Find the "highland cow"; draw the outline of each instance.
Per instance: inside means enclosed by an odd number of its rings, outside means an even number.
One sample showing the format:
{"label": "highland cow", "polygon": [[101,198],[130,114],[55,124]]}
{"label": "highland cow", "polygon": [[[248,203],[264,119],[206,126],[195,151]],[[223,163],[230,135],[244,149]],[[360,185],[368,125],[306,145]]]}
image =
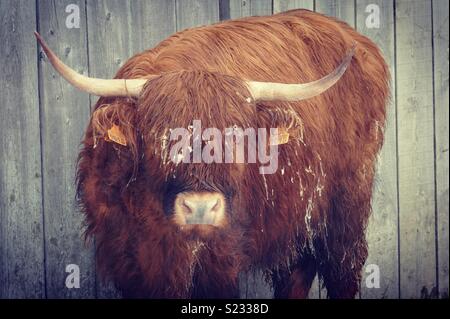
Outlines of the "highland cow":
{"label": "highland cow", "polygon": [[[376,158],[382,144],[389,85],[389,71],[379,50],[374,43],[341,21],[305,10],[294,10],[266,17],[249,17],[181,31],[163,41],[154,48],[138,54],[127,61],[112,80],[88,78],[76,73],[61,62],[38,37],[51,63],[74,86],[100,97],[91,118],[79,157],[77,177],[79,199],[86,218],[86,236],[95,236],[99,269],[129,298],[204,298],[239,297],[239,272],[263,269],[278,298],[305,298],[317,273],[322,279],[330,298],[353,298],[357,292],[367,252],[365,230],[369,215]],[[278,146],[278,170],[273,174],[260,174],[258,163],[174,163],[167,155],[171,142],[167,138],[170,129],[190,127],[195,119],[205,126],[224,130],[229,127],[254,128],[280,128],[288,133],[288,140]]]}

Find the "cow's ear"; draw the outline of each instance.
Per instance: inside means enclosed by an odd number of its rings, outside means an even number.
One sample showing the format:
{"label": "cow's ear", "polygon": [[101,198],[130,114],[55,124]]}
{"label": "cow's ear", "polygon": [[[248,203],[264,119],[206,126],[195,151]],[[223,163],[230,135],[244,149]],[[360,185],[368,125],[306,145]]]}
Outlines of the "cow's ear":
{"label": "cow's ear", "polygon": [[270,105],[269,106],[258,104],[257,114],[258,116],[258,123],[259,127],[264,127],[277,128],[277,132],[271,135],[276,135],[276,140],[272,140],[272,143],[279,145],[287,144],[294,139],[299,139],[303,144],[304,124],[301,114],[295,111],[289,103],[283,102],[279,102],[276,108]]}
{"label": "cow's ear", "polygon": [[271,131],[269,145],[281,145],[285,144],[289,142],[290,135],[289,130],[285,127],[272,128],[277,130]]}
{"label": "cow's ear", "polygon": [[94,149],[100,141],[104,141],[111,143],[119,149],[125,148],[129,150],[133,155],[137,155],[137,135],[135,123],[136,113],[136,107],[134,103],[129,103],[119,100],[112,103],[99,105],[95,111],[93,112],[91,121],[94,144]]}

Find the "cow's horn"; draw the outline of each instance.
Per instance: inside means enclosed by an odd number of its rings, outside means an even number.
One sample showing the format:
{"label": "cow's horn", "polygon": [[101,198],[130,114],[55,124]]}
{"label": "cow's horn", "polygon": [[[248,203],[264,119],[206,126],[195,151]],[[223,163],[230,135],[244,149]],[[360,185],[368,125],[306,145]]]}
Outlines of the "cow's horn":
{"label": "cow's horn", "polygon": [[38,32],[35,32],[36,37],[43,49],[52,65],[61,76],[74,86],[81,90],[97,96],[110,97],[122,97],[120,96],[138,97],[148,79],[105,79],[91,78],[80,74],[63,63],[48,46]]}
{"label": "cow's horn", "polygon": [[351,61],[355,51],[356,44],[354,44],[351,50],[347,54],[341,63],[333,72],[318,80],[312,82],[301,84],[291,84],[267,82],[246,81],[247,85],[252,96],[255,101],[269,101],[273,100],[284,101],[297,101],[307,99],[313,97],[322,93],[334,85],[341,77],[345,72]]}

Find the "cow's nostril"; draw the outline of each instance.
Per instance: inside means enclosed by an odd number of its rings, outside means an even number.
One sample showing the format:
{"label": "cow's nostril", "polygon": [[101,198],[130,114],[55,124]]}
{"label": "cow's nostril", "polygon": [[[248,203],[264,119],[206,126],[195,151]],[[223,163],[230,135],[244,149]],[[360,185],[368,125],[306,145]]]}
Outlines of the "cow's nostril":
{"label": "cow's nostril", "polygon": [[189,203],[185,201],[187,200],[183,200],[183,206],[185,209],[187,214],[192,214],[193,210],[192,207],[192,203]]}
{"label": "cow's nostril", "polygon": [[220,203],[221,203],[220,199],[217,199],[216,203],[215,204],[212,209],[212,211],[217,211],[220,207]]}
{"label": "cow's nostril", "polygon": [[182,193],[178,195],[175,201],[175,205],[174,220],[179,224],[206,224],[218,226],[223,225],[225,218],[225,201],[223,196],[221,193],[203,192],[192,192],[190,193]]}

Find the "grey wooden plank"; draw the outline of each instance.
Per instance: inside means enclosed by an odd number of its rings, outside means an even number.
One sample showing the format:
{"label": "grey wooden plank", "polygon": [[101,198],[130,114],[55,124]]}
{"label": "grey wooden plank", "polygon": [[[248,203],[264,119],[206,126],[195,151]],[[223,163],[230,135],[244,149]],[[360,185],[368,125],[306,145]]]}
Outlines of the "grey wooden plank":
{"label": "grey wooden plank", "polygon": [[[148,1],[142,0],[129,2],[117,0],[97,1],[87,0],[87,12],[89,53],[90,75],[98,77],[112,78],[123,63],[135,54],[152,47],[176,31],[176,21],[175,17],[176,7],[175,0],[168,1],[164,0]],[[102,298],[116,298],[120,296],[111,283],[104,283],[98,277],[97,284],[97,297]]]}
{"label": "grey wooden plank", "polygon": [[87,20],[90,73],[91,76],[106,78],[112,78],[123,63],[133,55],[133,32],[136,31],[130,27],[135,25],[133,19],[130,13],[131,9],[130,2],[117,0],[103,0],[99,1],[91,0],[87,0]]}
{"label": "grey wooden plank", "polygon": [[219,21],[219,0],[176,0],[176,18],[177,30],[180,31],[184,29],[193,27],[198,26],[211,24],[215,22]]}
{"label": "grey wooden plank", "polygon": [[156,0],[152,1],[136,0],[131,2],[118,0],[104,0],[98,1],[88,0],[87,5],[90,75],[98,77],[112,78],[120,67],[135,54],[151,48],[176,31],[175,10],[175,0]]}
{"label": "grey wooden plank", "polygon": [[236,19],[242,17],[251,16],[251,8],[250,1],[252,0],[231,0],[229,1],[230,11],[229,9],[231,19]]}
{"label": "grey wooden plank", "polygon": [[[365,281],[370,273],[363,272],[363,279],[361,285],[361,298],[398,298],[398,211],[397,198],[398,194],[397,183],[397,146],[396,123],[395,82],[394,6],[392,0],[357,0],[357,31],[372,39],[380,48],[389,67],[391,74],[391,100],[387,110],[387,120],[384,134],[384,144],[378,159],[372,203],[372,212],[367,231],[369,254],[366,265],[376,264],[380,270],[380,288],[369,288]],[[379,28],[371,28],[372,24],[367,25],[366,20],[369,14],[365,9],[370,5],[377,5],[380,10],[380,23]]]}
{"label": "grey wooden plank", "polygon": [[129,22],[131,35],[131,45],[133,53],[137,53],[149,49],[153,47],[166,38],[176,32],[175,0],[154,0],[150,1],[146,0],[135,0],[130,2]]}
{"label": "grey wooden plank", "polygon": [[[321,294],[321,281],[320,281],[318,276],[316,274],[316,277],[315,277],[308,295],[308,299],[319,299],[322,297]],[[324,294],[324,298],[326,295],[327,294]],[[325,289],[324,287],[323,289]]]}
{"label": "grey wooden plank", "polygon": [[[273,0],[273,9],[274,13],[282,12],[294,9],[303,9],[314,10],[314,0]],[[320,295],[326,296],[326,288],[321,288],[321,284],[317,275],[313,282],[310,290],[308,295],[308,299],[319,299],[323,296]]]}
{"label": "grey wooden plank", "polygon": [[252,271],[245,273],[241,273],[239,278],[240,284],[240,299],[269,299],[273,298],[273,290],[271,286],[265,280],[264,275],[262,271],[256,270],[258,271]]}
{"label": "grey wooden plank", "polygon": [[230,1],[228,0],[219,0],[219,18],[221,21],[230,19]]}
{"label": "grey wooden plank", "polygon": [[[75,171],[80,142],[89,119],[89,95],[77,90],[65,81],[53,68],[42,52],[40,62],[41,129],[42,139],[43,181],[44,179],[43,197],[45,220],[46,266],[47,298],[95,298],[95,280],[94,247],[86,247],[83,237],[83,217],[76,204]],[[57,1],[38,1],[40,32],[50,46],[65,62],[76,70],[87,75],[88,71],[86,37],[85,0],[75,1],[71,0]],[[80,272],[80,288],[69,288],[64,284],[68,274],[65,267],[70,264],[78,265]],[[80,13],[80,28],[67,28],[66,23],[66,7],[71,4],[78,6]]]}
{"label": "grey wooden plank", "polygon": [[[314,10],[319,13],[322,13],[329,16],[338,18],[348,23],[350,26],[355,27],[355,0],[315,0],[314,6]],[[326,298],[327,292],[325,287],[319,287],[319,292],[320,298]]]}
{"label": "grey wooden plank", "polygon": [[250,14],[253,16],[260,16],[271,15],[272,13],[272,9],[273,3],[272,5],[272,0],[251,0],[250,3]]}
{"label": "grey wooden plank", "polygon": [[[294,9],[303,9],[314,10],[315,5],[314,0],[274,0],[273,5],[274,14],[275,13],[286,11]],[[308,299],[318,299],[326,297],[326,288],[322,286],[318,276],[316,276],[312,284],[312,286],[308,295]]]}
{"label": "grey wooden plank", "polygon": [[273,5],[273,9],[274,13],[282,12],[294,9],[298,9],[300,8],[307,9],[313,11],[314,9],[314,0],[274,0]]}
{"label": "grey wooden plank", "polygon": [[399,197],[400,257],[400,298],[416,298],[429,296],[435,293],[436,281],[435,218],[435,207],[433,125],[433,88],[431,32],[431,1],[414,1],[396,0],[396,32],[397,90],[397,105]]}
{"label": "grey wooden plank", "polygon": [[315,7],[315,11],[321,13],[331,16],[336,17],[348,23],[350,26],[355,27],[355,0],[316,0]]}
{"label": "grey wooden plank", "polygon": [[[260,271],[251,271],[246,273],[242,273],[240,277],[240,282],[241,298],[249,299],[260,298],[273,298],[273,290],[269,284],[264,279],[263,273]],[[272,14],[272,0],[229,0],[229,7],[230,18],[235,19],[243,17],[260,15],[260,16]]]}
{"label": "grey wooden plank", "polygon": [[20,1],[0,1],[0,38],[2,42],[0,49],[0,61],[2,68],[0,75],[0,150],[0,298],[45,298],[45,282],[42,203],[41,199],[42,187],[39,112],[37,47],[33,32],[36,28],[36,12],[34,3],[22,0]]}
{"label": "grey wooden plank", "polygon": [[440,296],[448,298],[449,294],[449,62],[448,57],[449,35],[449,1],[445,0],[433,0],[433,9],[434,69],[435,121],[436,159],[436,185],[437,215],[438,257],[438,279]]}
{"label": "grey wooden plank", "polygon": [[[132,38],[133,31],[131,28],[133,20],[130,13],[130,2],[117,0],[108,0],[98,1],[88,0],[86,9],[87,13],[87,20],[89,67],[90,75],[95,77],[108,78],[112,78],[127,59],[133,55]],[[120,293],[116,291],[111,283],[105,281],[101,274],[96,273],[97,282],[96,285],[96,294],[98,298],[103,298],[108,299],[120,297]],[[92,106],[97,100],[97,98],[92,97]]]}
{"label": "grey wooden plank", "polygon": [[[129,58],[135,54],[153,47],[166,38],[176,32],[175,5],[175,0],[135,0],[131,1],[109,0],[87,0],[88,23],[89,41],[97,41],[105,50],[116,50],[120,48],[120,52],[112,52],[108,51],[107,54],[114,54],[115,59],[111,61],[109,69],[99,70],[104,67],[93,64],[90,71],[96,73],[104,73],[104,76],[113,76],[121,65]],[[93,49],[101,51],[101,49]]]}
{"label": "grey wooden plank", "polygon": [[[199,1],[177,1],[177,30],[189,27],[213,22],[217,20],[216,12],[219,12],[214,4],[213,7],[207,6],[202,7],[203,4]],[[251,272],[241,274],[240,278],[241,294],[241,298],[270,298],[274,296],[270,286],[265,281],[261,272]],[[272,5],[271,1],[229,0],[229,10],[230,18],[234,19],[246,16],[255,15],[267,15],[272,13]],[[195,14],[192,13],[193,8],[197,8]],[[182,8],[181,4],[185,5]]]}
{"label": "grey wooden plank", "polygon": [[257,16],[272,15],[272,0],[229,0],[230,10],[230,17],[233,19],[249,16]]}
{"label": "grey wooden plank", "polygon": [[[240,0],[230,0],[230,18],[237,18],[254,15],[270,15],[272,8],[272,1]],[[260,272],[243,274],[241,278],[241,297],[250,298],[256,298],[261,295],[266,297],[273,296],[273,292],[270,286],[264,280]],[[313,10],[314,4],[314,0],[298,0],[294,1],[278,0],[273,0],[273,12],[276,13],[298,8],[303,8]],[[308,296],[309,299],[320,299],[320,285],[317,275]]]}
{"label": "grey wooden plank", "polygon": [[[240,0],[230,0],[230,18],[236,18],[254,15],[267,15],[271,14],[272,6],[272,1]],[[244,274],[241,281],[242,289],[241,296],[244,296],[248,298],[256,298],[260,295],[267,296],[273,296],[273,292],[268,284],[264,280],[261,274],[257,272],[255,273]],[[314,4],[313,0],[297,0],[293,1],[279,0],[273,0],[273,12],[276,13],[298,8],[303,8],[313,10]],[[317,275],[308,296],[309,299],[320,299],[320,285]],[[254,288],[256,284],[257,289]]]}

